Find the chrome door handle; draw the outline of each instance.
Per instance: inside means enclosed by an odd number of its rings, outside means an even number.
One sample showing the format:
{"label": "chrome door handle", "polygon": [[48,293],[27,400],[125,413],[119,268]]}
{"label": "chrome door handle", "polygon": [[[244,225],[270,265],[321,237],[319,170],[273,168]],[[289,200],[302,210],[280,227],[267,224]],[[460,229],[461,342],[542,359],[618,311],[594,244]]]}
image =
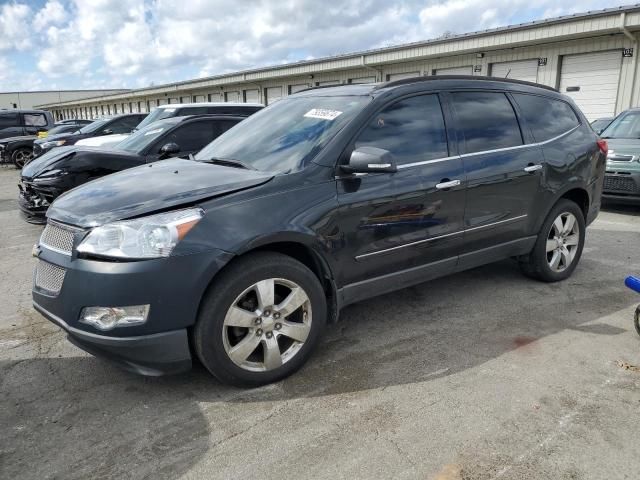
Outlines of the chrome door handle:
{"label": "chrome door handle", "polygon": [[542,165],[538,164],[534,165],[530,165],[524,168],[524,171],[528,173],[531,173],[542,169]]}
{"label": "chrome door handle", "polygon": [[446,189],[458,186],[461,184],[461,180],[451,180],[453,181],[448,181],[437,184],[436,185],[436,189],[440,190],[445,189]]}

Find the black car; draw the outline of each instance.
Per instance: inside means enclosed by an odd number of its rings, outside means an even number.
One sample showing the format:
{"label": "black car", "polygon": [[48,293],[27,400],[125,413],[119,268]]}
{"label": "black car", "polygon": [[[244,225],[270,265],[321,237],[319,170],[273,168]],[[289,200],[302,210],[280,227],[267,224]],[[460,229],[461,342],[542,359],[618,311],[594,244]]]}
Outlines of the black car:
{"label": "black car", "polygon": [[57,147],[73,145],[79,140],[96,136],[127,133],[132,132],[137,125],[148,115],[144,113],[134,113],[132,114],[124,114],[111,117],[102,118],[82,127],[75,132],[65,133],[50,135],[43,139],[39,139],[34,142],[33,155],[37,157],[50,150]]}
{"label": "black car", "polygon": [[[5,163],[12,162],[18,168],[22,168],[26,163],[30,161],[33,155],[33,144],[39,138],[36,136],[20,136],[7,138],[0,140],[0,163]],[[76,132],[81,126],[74,124],[65,124],[61,125],[57,125],[47,132],[49,135],[53,135]]]}
{"label": "black car", "polygon": [[162,119],[180,116],[201,115],[207,114],[218,115],[241,116],[245,117],[250,115],[265,107],[261,104],[257,103],[216,102],[211,102],[209,103],[195,103],[167,104],[156,107],[150,113],[137,127],[137,129],[143,128],[150,124]]}
{"label": "black car", "polygon": [[214,116],[196,116],[194,117],[174,117],[158,121],[134,133],[112,149],[104,150],[94,147],[68,146],[57,148],[35,159],[22,169],[20,186],[19,205],[24,218],[32,223],[44,223],[45,213],[50,204],[61,194],[88,181],[119,171],[174,156],[187,156],[197,152],[214,139],[246,117]]}
{"label": "black car", "polygon": [[587,226],[599,213],[607,144],[599,139],[573,101],[551,89],[524,82],[474,77],[431,77],[369,85],[349,85],[309,90],[288,97],[260,111],[201,150],[193,161],[173,159],[121,172],[90,183],[61,196],[48,210],[48,223],[34,252],[38,259],[33,290],[34,308],[68,332],[70,341],[89,352],[109,358],[134,371],[152,375],[189,369],[194,354],[221,382],[253,386],[282,379],[300,367],[314,350],[324,329],[345,305],[455,272],[510,257],[517,258],[525,274],[549,283],[570,277],[581,256]]}
{"label": "black car", "polygon": [[40,132],[48,130],[54,126],[53,118],[50,112],[41,110],[0,110],[0,139],[12,137],[31,135],[36,135]]}

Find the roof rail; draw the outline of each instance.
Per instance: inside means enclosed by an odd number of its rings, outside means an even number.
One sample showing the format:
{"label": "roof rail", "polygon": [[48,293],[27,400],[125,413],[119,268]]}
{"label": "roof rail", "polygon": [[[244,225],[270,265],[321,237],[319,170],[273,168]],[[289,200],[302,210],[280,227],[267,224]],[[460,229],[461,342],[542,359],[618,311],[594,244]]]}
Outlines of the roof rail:
{"label": "roof rail", "polygon": [[373,90],[402,85],[423,82],[438,80],[464,80],[487,81],[493,81],[524,85],[529,86],[546,89],[551,91],[558,92],[558,90],[552,87],[527,81],[496,77],[482,76],[460,75],[431,75],[429,76],[413,77],[409,78],[386,82],[376,85]]}

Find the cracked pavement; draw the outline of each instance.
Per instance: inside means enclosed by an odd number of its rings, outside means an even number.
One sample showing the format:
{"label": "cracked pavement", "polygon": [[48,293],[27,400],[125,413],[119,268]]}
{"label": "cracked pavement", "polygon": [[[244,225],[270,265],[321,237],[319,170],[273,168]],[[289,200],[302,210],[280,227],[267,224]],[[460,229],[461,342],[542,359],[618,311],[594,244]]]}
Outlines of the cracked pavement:
{"label": "cracked pavement", "polygon": [[0,165],[0,455],[0,478],[41,479],[144,479],[310,478],[489,479],[635,479],[640,468],[640,373],[631,366],[640,366],[640,340],[632,325],[633,312],[640,298],[622,286],[625,275],[640,274],[640,207],[609,207],[589,229],[583,258],[573,277],[559,284],[542,284],[523,277],[511,260],[423,284],[348,307],[339,324],[328,330],[315,357],[296,375],[278,384],[246,391],[219,385],[199,366],[185,376],[150,378],[136,376],[88,355],[67,342],[63,333],[31,308],[32,247],[42,228],[22,222],[16,207],[18,171]]}

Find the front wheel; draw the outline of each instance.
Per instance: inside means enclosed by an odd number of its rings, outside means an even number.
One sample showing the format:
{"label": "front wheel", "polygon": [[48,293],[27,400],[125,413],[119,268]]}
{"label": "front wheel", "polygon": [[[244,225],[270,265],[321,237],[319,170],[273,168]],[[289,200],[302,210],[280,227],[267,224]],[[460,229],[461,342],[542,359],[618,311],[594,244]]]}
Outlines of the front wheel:
{"label": "front wheel", "polygon": [[21,169],[31,160],[33,153],[32,149],[27,147],[22,147],[17,149],[13,152],[11,157],[12,161],[17,168]]}
{"label": "front wheel", "polygon": [[584,244],[586,231],[586,226],[583,213],[577,204],[567,199],[561,199],[554,207],[547,217],[541,229],[533,249],[530,254],[525,256],[520,259],[521,268],[526,275],[547,282],[554,282],[566,279],[572,274],[580,259]]}
{"label": "front wheel", "polygon": [[227,268],[213,283],[204,298],[193,334],[196,354],[207,369],[222,382],[239,386],[257,386],[277,381],[293,373],[305,363],[318,343],[326,322],[326,296],[316,275],[303,264],[285,255],[267,252],[261,252],[241,258]]}

